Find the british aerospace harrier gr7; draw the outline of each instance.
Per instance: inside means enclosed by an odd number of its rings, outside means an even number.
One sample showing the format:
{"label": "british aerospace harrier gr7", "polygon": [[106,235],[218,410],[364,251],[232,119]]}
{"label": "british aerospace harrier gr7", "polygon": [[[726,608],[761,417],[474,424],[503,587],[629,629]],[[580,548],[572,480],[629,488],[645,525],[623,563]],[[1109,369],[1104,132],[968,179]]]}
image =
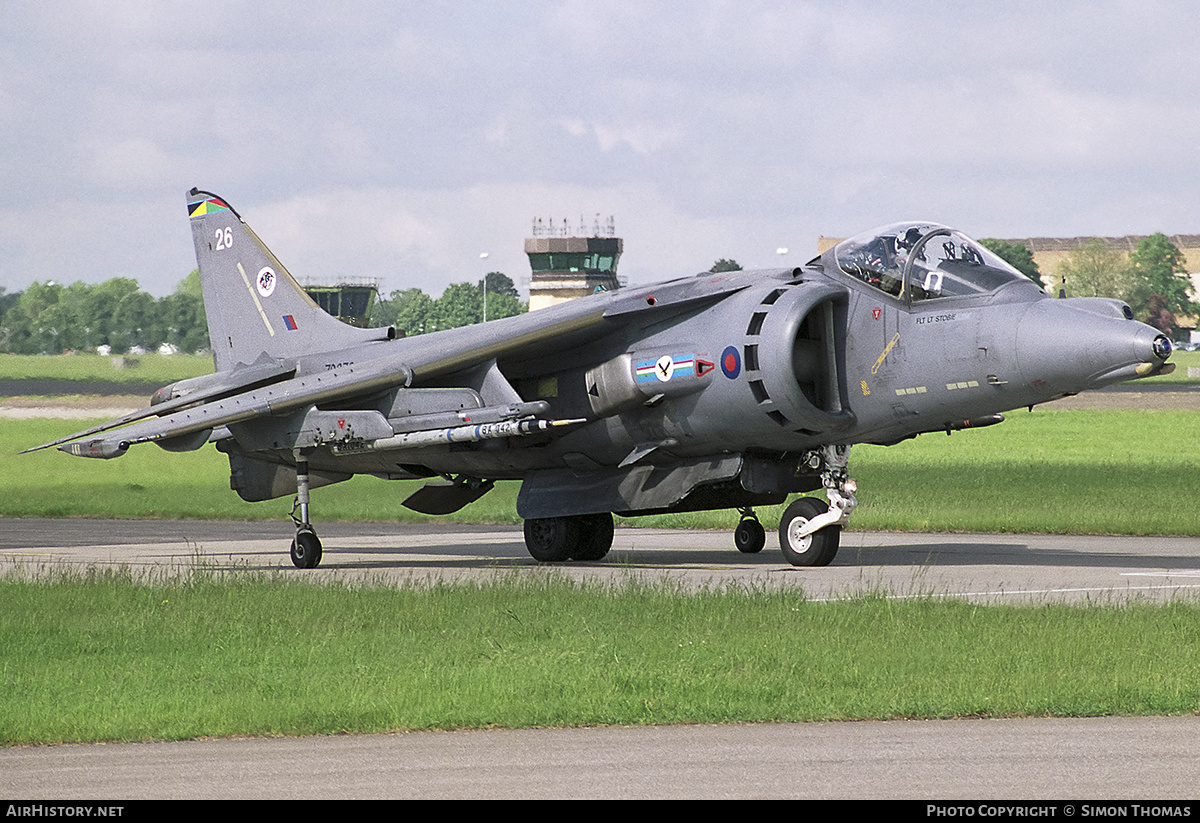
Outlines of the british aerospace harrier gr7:
{"label": "british aerospace harrier gr7", "polygon": [[787,506],[778,532],[783,555],[797,567],[829,564],[857,501],[847,462],[854,443],[893,444],[918,434],[998,423],[1001,412],[1172,369],[1170,341],[1115,299],[1055,299],[977,242],[947,226],[918,222],[893,224],[844,241],[802,267],[699,275],[598,294],[515,317],[413,337],[348,326],[321,311],[226,200],[193,188],[187,201],[217,371],[161,388],[145,410],[47,444],[78,457],[113,458],[143,442],[181,453],[213,444],[229,458],[232,488],[249,502],[294,495],[292,561],[299,567],[315,568],[323,552],[310,518],[310,490],[364,473],[385,479],[430,479],[402,504],[430,515],[453,512],[482,496],[499,480],[521,480],[518,504],[528,550],[540,562],[599,560],[612,546],[614,515],[734,508],[742,514],[734,542],[742,552],[760,551],[766,536],[752,509],[823,488],[828,501],[804,495]]}

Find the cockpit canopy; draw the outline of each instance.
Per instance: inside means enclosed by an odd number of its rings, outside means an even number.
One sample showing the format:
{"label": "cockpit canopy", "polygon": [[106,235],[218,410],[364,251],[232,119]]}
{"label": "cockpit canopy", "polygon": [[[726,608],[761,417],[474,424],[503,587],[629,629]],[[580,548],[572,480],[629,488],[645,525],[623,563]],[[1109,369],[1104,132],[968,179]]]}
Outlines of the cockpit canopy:
{"label": "cockpit canopy", "polygon": [[1030,282],[1026,277],[981,244],[958,231],[935,223],[903,222],[892,224],[857,235],[841,242],[832,251],[837,265],[842,271],[894,296],[913,301],[985,294],[1013,282]]}

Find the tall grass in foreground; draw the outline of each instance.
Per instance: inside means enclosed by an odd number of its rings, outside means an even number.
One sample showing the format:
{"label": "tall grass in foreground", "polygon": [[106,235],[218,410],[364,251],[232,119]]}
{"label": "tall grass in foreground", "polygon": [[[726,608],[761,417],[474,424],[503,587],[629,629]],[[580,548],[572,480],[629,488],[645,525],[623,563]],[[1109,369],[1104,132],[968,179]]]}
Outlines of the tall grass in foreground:
{"label": "tall grass in foreground", "polygon": [[[852,528],[863,530],[1092,533],[1200,535],[1200,521],[1193,504],[1200,496],[1200,415],[1193,412],[1057,411],[1039,409],[1033,413],[1014,411],[1003,425],[953,435],[929,434],[889,447],[855,446],[850,468],[859,483],[859,507],[852,517]],[[0,510],[0,516],[255,519],[285,519],[291,498],[248,505],[228,489],[228,460],[210,446],[189,454],[168,453],[150,445],[134,447],[125,456],[108,461],[73,458],[53,450],[20,456],[15,452],[86,427],[88,421],[0,420]],[[384,481],[371,477],[360,477],[313,492],[314,514],[317,523],[338,520],[387,521],[431,519],[399,505],[424,481]],[[501,482],[491,493],[447,519],[460,522],[516,523],[516,482]],[[632,525],[680,528],[733,528],[738,514],[729,510],[630,519]],[[775,528],[782,506],[760,509],[763,524]]]}
{"label": "tall grass in foreground", "polygon": [[0,580],[0,744],[69,741],[179,739],[201,736],[322,734],[410,729],[900,718],[1173,714],[1200,712],[1200,605],[1004,607],[932,599],[900,602],[875,595],[847,602],[815,603],[794,592],[707,591],[687,594],[668,586],[628,583],[608,589],[551,576],[507,578],[483,586],[365,587],[320,586],[269,577],[197,573],[176,582],[137,584],[128,573],[98,572],[85,579],[66,576],[47,582]]}

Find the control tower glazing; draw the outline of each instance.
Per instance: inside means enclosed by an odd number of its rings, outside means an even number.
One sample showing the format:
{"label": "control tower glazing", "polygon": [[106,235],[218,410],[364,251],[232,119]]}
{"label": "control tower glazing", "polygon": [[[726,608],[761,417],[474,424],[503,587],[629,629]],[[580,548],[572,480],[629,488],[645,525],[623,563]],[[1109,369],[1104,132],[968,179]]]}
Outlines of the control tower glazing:
{"label": "control tower glazing", "polygon": [[624,246],[622,239],[616,236],[612,218],[602,229],[597,219],[588,237],[581,222],[577,232],[572,233],[566,221],[556,228],[553,220],[548,222],[534,220],[533,237],[525,239],[525,251],[529,258],[532,271],[529,309],[533,310],[591,294],[598,290],[614,290],[621,287],[615,271]]}

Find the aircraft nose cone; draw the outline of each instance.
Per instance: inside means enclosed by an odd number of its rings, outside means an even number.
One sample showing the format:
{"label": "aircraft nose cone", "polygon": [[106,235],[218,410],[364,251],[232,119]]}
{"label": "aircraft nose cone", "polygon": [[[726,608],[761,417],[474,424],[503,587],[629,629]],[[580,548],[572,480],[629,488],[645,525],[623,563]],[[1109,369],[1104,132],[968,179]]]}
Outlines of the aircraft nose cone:
{"label": "aircraft nose cone", "polygon": [[1023,378],[1029,383],[1049,386],[1068,394],[1159,373],[1172,352],[1170,341],[1157,329],[1128,318],[1126,307],[1118,301],[1078,298],[1062,300],[1046,300],[1030,308],[1019,325],[1017,339],[1018,362]]}

